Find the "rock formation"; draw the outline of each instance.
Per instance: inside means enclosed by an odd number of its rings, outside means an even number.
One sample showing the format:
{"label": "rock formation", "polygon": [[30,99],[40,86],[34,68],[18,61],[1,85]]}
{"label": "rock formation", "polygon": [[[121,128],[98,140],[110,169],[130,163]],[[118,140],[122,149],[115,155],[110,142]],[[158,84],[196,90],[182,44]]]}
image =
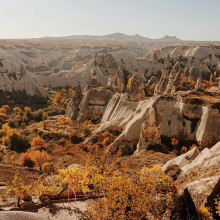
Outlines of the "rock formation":
{"label": "rock formation", "polygon": [[36,96],[44,98],[48,98],[48,94],[45,91],[42,85],[37,78],[36,75],[26,70],[24,66],[22,65],[20,66],[20,70],[17,72],[11,73],[6,70],[3,65],[1,65],[0,72],[0,92],[3,93],[8,94],[10,97],[10,94],[17,93],[23,93],[28,96]]}
{"label": "rock formation", "polygon": [[184,187],[187,187],[190,192],[193,196],[198,196],[205,198],[210,194],[213,187],[217,182],[220,177],[219,162],[220,164],[220,142],[219,142],[210,148],[206,148],[200,152],[197,147],[195,147],[186,153],[181,155],[174,159],[167,162],[162,168],[165,173],[172,176],[176,176],[176,181]]}
{"label": "rock formation", "polygon": [[83,97],[82,90],[80,83],[81,82],[79,82],[76,88],[75,93],[72,99],[69,103],[67,107],[66,116],[67,117],[72,119],[73,120],[77,118],[80,110],[79,111],[79,106],[81,102]]}
{"label": "rock formation", "polygon": [[78,85],[76,89],[76,93],[74,95],[67,108],[66,117],[68,117],[72,119],[73,120],[77,120],[81,122],[85,121],[86,120],[98,120],[102,117],[106,107],[113,94],[111,90],[108,88],[100,87],[100,85],[97,79],[96,71],[92,69],[92,78],[88,84],[84,89],[84,93],[82,95],[82,90],[80,84],[80,82]]}
{"label": "rock formation", "polygon": [[80,112],[79,115],[78,119],[81,123],[82,122],[86,120],[99,120],[103,115],[106,107],[112,96],[112,94],[110,90],[102,88],[99,88],[95,89],[91,89],[89,90],[85,93],[81,103],[80,102],[79,111]]}
{"label": "rock formation", "polygon": [[178,95],[160,96],[155,96],[146,101],[134,102],[128,101],[128,94],[115,94],[112,98],[107,107],[103,116],[101,125],[96,132],[107,129],[121,128],[124,129],[121,134],[109,148],[110,151],[114,151],[120,143],[124,141],[137,144],[137,152],[147,149],[151,144],[162,144],[167,138],[170,139],[175,138],[179,140],[192,141],[196,141],[201,148],[210,147],[214,144],[219,141],[220,131],[219,103],[211,103],[200,100],[200,98],[182,98]]}
{"label": "rock formation", "polygon": [[129,99],[134,101],[138,101],[143,100],[145,96],[144,91],[141,86],[140,80],[138,75],[138,71],[136,70],[135,69],[135,73],[129,78],[127,87],[127,91],[129,95]]}

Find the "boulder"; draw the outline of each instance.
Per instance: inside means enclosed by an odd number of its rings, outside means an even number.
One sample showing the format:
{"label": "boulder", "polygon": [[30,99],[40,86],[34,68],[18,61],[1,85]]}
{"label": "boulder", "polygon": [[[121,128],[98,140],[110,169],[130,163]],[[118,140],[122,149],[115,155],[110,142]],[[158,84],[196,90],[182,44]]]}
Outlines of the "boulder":
{"label": "boulder", "polygon": [[81,170],[87,169],[83,166],[75,163],[67,167],[67,169],[73,169],[77,167]]}
{"label": "boulder", "polygon": [[49,185],[54,185],[56,183],[57,175],[48,175],[50,176],[46,176],[44,180],[45,180],[45,182]]}

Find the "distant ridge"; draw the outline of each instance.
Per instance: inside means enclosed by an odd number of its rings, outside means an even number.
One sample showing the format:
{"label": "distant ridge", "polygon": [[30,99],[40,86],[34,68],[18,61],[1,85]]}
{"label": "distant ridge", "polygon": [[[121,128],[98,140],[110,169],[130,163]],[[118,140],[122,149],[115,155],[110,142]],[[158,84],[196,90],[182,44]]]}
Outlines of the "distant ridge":
{"label": "distant ridge", "polygon": [[182,41],[175,36],[167,36],[167,35],[162,38],[158,39],[151,39],[137,34],[133,35],[129,35],[122,33],[114,33],[112,34],[104,35],[100,36],[92,35],[73,35],[69,36],[53,37],[45,37],[41,39],[61,39],[80,40],[91,40],[110,41],[117,41],[134,42],[138,43],[149,42],[156,42],[154,41],[163,42],[173,42]]}

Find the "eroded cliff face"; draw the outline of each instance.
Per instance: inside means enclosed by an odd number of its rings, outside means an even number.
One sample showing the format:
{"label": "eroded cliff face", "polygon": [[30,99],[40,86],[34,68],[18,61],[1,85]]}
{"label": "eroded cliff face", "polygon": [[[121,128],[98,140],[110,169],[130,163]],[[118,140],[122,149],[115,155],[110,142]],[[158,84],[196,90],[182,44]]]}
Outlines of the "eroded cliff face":
{"label": "eroded cliff face", "polygon": [[92,88],[94,89],[90,89],[85,93],[83,94],[79,101],[78,102],[75,96],[73,98],[68,105],[66,116],[67,117],[71,118],[73,120],[77,120],[81,122],[88,120],[98,120],[102,117],[109,102],[112,97],[112,93],[110,90],[102,88]]}
{"label": "eroded cliff face", "polygon": [[136,103],[128,101],[126,94],[115,94],[109,103],[103,116],[101,126],[98,128],[97,133],[101,130],[108,129],[120,128],[124,129],[121,134],[109,148],[110,151],[114,151],[123,141],[137,144],[137,152],[147,149],[151,145],[165,143],[167,139],[175,138],[180,140],[197,143],[201,148],[210,147],[219,141],[220,133],[220,103],[209,103],[209,101],[204,102],[198,98],[192,101],[188,98],[183,98],[179,95],[167,95],[155,96],[147,100]]}
{"label": "eroded cliff face", "polygon": [[28,96],[36,96],[44,98],[48,98],[48,94],[44,91],[44,89],[42,85],[37,78],[35,74],[32,73],[27,71],[22,75],[23,74],[18,74],[4,73],[0,73],[0,90],[1,92],[6,94],[9,95],[13,93],[17,93],[22,92]]}

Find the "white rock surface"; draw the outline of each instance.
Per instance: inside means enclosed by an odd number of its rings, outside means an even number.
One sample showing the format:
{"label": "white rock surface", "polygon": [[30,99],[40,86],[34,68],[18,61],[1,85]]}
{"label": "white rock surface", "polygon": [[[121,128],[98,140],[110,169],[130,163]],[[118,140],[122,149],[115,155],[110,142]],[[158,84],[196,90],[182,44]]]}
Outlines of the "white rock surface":
{"label": "white rock surface", "polygon": [[42,215],[35,213],[30,212],[16,211],[1,211],[0,214],[0,220],[48,220],[48,218]]}
{"label": "white rock surface", "polygon": [[[155,143],[154,135],[162,136],[162,135],[167,137],[181,139],[184,132],[185,136],[185,140],[196,140],[202,148],[206,147],[210,147],[219,140],[220,132],[220,120],[219,113],[217,109],[195,104],[190,104],[182,102],[180,96],[155,96],[147,100],[138,102],[131,102],[127,100],[127,94],[115,94],[109,103],[104,113],[100,127],[95,132],[107,129],[121,128],[124,130],[121,134],[109,148],[114,148],[123,141],[133,142],[138,143],[139,141],[137,152],[147,148],[150,142],[150,139],[154,139],[151,143]],[[142,140],[141,136],[146,138],[146,134],[148,139],[148,145]],[[160,144],[160,138],[158,138],[158,142],[156,144]],[[148,129],[144,129],[147,123]],[[146,133],[150,129],[152,133]]]}
{"label": "white rock surface", "polygon": [[27,71],[24,75],[16,74],[15,78],[8,73],[0,73],[0,90],[7,92],[25,91],[27,95],[35,96],[34,95],[40,96],[45,98],[49,96],[48,95],[44,89],[42,85],[34,73],[28,72]]}

